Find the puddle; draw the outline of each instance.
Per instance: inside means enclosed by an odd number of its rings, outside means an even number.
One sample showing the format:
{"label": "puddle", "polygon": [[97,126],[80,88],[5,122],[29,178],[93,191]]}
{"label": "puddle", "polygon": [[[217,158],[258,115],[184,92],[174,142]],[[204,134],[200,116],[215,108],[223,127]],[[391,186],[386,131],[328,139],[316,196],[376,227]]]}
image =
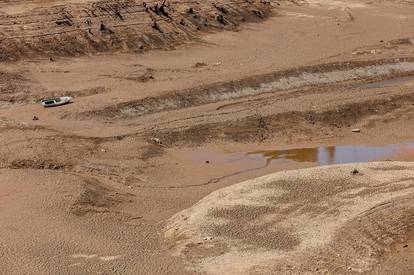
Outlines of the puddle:
{"label": "puddle", "polygon": [[392,160],[396,159],[403,160],[414,160],[414,142],[410,143],[395,144],[383,146],[363,146],[358,145],[332,146],[328,146],[313,148],[302,148],[282,150],[268,150],[251,152],[247,154],[246,158],[255,158],[264,159],[268,165],[275,161],[306,162],[313,162],[322,165],[341,164],[345,163],[366,162],[384,160]]}
{"label": "puddle", "polygon": [[203,183],[190,186],[201,186],[219,182],[225,179],[234,177],[243,174],[255,172],[267,168],[266,173],[282,170],[287,166],[291,169],[296,167],[298,168],[309,167],[309,164],[320,166],[350,163],[359,163],[375,161],[395,160],[402,161],[414,161],[414,142],[406,142],[408,143],[393,144],[381,146],[349,145],[312,147],[308,148],[298,148],[278,150],[260,150],[246,153],[246,152],[227,153],[225,152],[210,152],[191,151],[187,153],[185,158],[194,163],[201,163],[211,165],[213,170],[217,171],[218,176],[210,179]]}
{"label": "puddle", "polygon": [[414,76],[407,76],[403,77],[400,77],[392,79],[379,81],[375,82],[354,85],[353,88],[362,89],[368,89],[381,88],[397,86],[405,83],[414,81]]}

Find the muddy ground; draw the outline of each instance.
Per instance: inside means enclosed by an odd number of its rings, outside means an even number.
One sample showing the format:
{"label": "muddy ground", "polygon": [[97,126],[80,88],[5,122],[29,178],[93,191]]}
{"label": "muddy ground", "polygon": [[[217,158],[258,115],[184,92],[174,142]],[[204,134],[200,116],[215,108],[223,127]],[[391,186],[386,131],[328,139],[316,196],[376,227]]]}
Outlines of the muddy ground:
{"label": "muddy ground", "polygon": [[240,274],[248,271],[255,274],[276,272],[283,274],[368,272],[377,266],[390,251],[393,244],[398,243],[397,247],[408,247],[407,242],[411,241],[411,230],[413,222],[411,201],[412,197],[412,163],[387,162],[374,164],[356,164],[307,169],[277,173],[233,185],[214,192],[190,208],[176,215],[167,227],[166,235],[178,241],[177,253],[186,256],[196,268],[204,273],[213,273]]}
{"label": "muddy ground", "polygon": [[[216,273],[230,266],[239,266],[235,273],[340,273],[355,272],[408,274],[412,268],[412,211],[406,199],[412,196],[412,164],[414,156],[408,148],[369,159],[386,163],[353,164],[269,175],[277,183],[266,189],[267,178],[258,178],[275,172],[322,165],[316,158],[289,157],[298,148],[341,145],[385,145],[413,142],[414,92],[414,5],[411,1],[223,1],[207,2],[169,1],[161,9],[161,2],[121,1],[8,1],[0,4],[0,172],[0,233],[7,237],[0,239],[1,273],[28,274],[140,273],[153,274]],[[59,107],[43,109],[38,102],[42,97],[72,95],[73,103]],[[245,158],[254,152],[262,152],[266,159]],[[203,205],[216,197],[221,206]],[[366,210],[381,209],[365,217]],[[264,226],[247,226],[260,220]],[[238,192],[247,195],[233,201]],[[252,181],[261,188],[249,187]]]}

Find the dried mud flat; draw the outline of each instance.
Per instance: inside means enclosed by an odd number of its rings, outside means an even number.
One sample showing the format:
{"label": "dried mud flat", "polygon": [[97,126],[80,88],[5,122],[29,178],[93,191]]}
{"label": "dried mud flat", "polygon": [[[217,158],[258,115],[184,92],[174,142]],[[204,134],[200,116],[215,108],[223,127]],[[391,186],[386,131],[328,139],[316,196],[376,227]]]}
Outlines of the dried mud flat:
{"label": "dried mud flat", "polygon": [[398,246],[402,247],[411,240],[414,219],[412,205],[414,172],[412,163],[387,162],[382,163],[356,164],[306,169],[298,171],[280,172],[251,180],[216,191],[204,198],[194,206],[173,216],[167,227],[166,236],[177,241],[176,253],[187,260],[195,272],[214,274],[222,272],[229,274],[250,274],[269,273],[292,274],[315,273],[319,272],[340,274],[350,272],[361,273],[370,271],[377,266],[384,256]]}
{"label": "dried mud flat", "polygon": [[[411,201],[414,168],[410,161],[414,160],[414,154],[409,147],[374,159],[392,161],[296,170],[319,165],[315,157],[309,161],[250,158],[251,152],[306,148],[337,145],[384,145],[414,141],[414,93],[414,6],[412,1],[165,1],[81,1],[15,1],[0,2],[0,236],[0,274],[152,274],[224,273],[410,273],[413,254]],[[56,108],[42,108],[38,102],[42,97],[72,95],[75,102]]]}

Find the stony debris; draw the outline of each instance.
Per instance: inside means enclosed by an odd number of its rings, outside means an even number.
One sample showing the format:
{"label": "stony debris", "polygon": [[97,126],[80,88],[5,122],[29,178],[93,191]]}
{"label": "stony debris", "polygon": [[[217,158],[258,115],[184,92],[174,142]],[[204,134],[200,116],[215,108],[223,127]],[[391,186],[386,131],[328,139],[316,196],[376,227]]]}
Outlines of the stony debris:
{"label": "stony debris", "polygon": [[164,145],[160,139],[158,138],[151,138],[150,141],[155,144],[162,146],[164,146]]}
{"label": "stony debris", "polygon": [[196,62],[195,64],[190,67],[196,68],[199,68],[207,66],[207,63],[203,62]]}

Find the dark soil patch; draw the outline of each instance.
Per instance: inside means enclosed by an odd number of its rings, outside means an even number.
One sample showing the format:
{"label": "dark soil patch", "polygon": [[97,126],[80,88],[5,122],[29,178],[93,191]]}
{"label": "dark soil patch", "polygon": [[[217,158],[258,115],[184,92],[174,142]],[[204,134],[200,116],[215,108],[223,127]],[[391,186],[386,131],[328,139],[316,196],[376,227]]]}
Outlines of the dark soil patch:
{"label": "dark soil patch", "polygon": [[37,169],[54,170],[58,170],[69,169],[73,166],[70,164],[58,163],[51,160],[36,160],[26,159],[22,160],[15,160],[10,163],[9,168],[14,169]]}
{"label": "dark soil patch", "polygon": [[144,150],[141,154],[139,158],[145,161],[146,160],[153,158],[160,157],[164,155],[165,153],[165,148],[158,145],[156,145],[151,144],[143,148]]}
{"label": "dark soil patch", "polygon": [[104,186],[98,181],[94,179],[85,179],[84,182],[83,191],[80,195],[76,202],[72,205],[71,212],[78,216],[84,216],[89,213],[102,213],[109,212],[110,208],[122,203],[127,203],[132,201],[133,196],[132,194],[124,193],[122,194],[116,191],[110,189]]}

